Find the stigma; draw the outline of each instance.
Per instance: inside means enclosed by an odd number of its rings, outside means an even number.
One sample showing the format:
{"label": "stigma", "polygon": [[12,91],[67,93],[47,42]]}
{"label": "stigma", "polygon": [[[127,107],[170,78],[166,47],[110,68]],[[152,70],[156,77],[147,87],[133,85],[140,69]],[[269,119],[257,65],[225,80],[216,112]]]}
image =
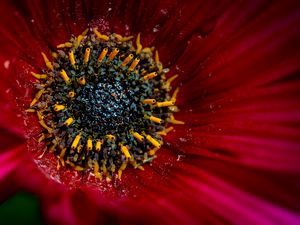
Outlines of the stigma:
{"label": "stigma", "polygon": [[120,179],[122,174],[129,168],[144,170],[143,164],[151,162],[156,156],[157,152],[163,145],[163,138],[174,129],[169,124],[181,125],[185,123],[174,118],[173,112],[178,111],[176,101],[178,97],[179,89],[172,90],[171,82],[179,75],[167,75],[168,68],[164,70],[158,54],[153,47],[142,47],[140,32],[136,37],[132,36],[128,37],[113,33],[102,34],[97,28],[85,30],[82,34],[58,45],[56,51],[51,53],[54,57],[53,61],[43,52],[42,57],[45,63],[45,67],[39,71],[31,72],[31,76],[35,78],[38,87],[26,112],[36,114],[41,130],[37,140],[45,145],[49,154],[54,154],[57,159],[57,169],[72,169],[80,173],[89,173],[99,180],[105,177],[108,181],[114,176]]}

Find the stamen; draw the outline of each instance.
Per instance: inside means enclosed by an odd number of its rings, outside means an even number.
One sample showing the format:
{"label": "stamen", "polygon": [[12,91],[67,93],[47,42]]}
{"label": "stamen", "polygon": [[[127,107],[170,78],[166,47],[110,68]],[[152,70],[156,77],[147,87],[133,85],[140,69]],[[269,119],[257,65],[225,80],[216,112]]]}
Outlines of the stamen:
{"label": "stamen", "polygon": [[162,89],[170,89],[171,82],[177,78],[179,76],[177,74],[169,78],[166,82],[162,87]]}
{"label": "stamen", "polygon": [[64,123],[64,125],[69,126],[73,123],[74,119],[70,117],[70,118],[67,119]]}
{"label": "stamen", "polygon": [[117,41],[122,42],[126,42],[134,38],[132,37],[134,36],[122,37],[121,35],[117,34],[115,34],[115,36],[117,40]]}
{"label": "stamen", "polygon": [[157,102],[156,105],[158,107],[163,107],[172,106],[176,103],[173,101],[167,101],[163,102]]}
{"label": "stamen", "polygon": [[123,67],[127,65],[132,59],[133,58],[133,54],[131,54],[127,56],[124,60],[121,65]]}
{"label": "stamen", "polygon": [[90,48],[86,48],[84,58],[84,64],[87,64],[89,60],[90,54]]}
{"label": "stamen", "polygon": [[54,111],[59,112],[57,111],[61,111],[65,109],[65,106],[63,105],[56,105],[58,104],[54,105]]}
{"label": "stamen", "polygon": [[174,129],[172,126],[162,131],[157,132],[158,135],[162,135],[166,136],[169,132],[173,130]]}
{"label": "stamen", "polygon": [[76,38],[75,48],[77,48],[80,44],[83,39],[87,33],[88,31],[88,29],[86,29],[83,33]]}
{"label": "stamen", "polygon": [[136,43],[137,47],[136,54],[140,54],[141,50],[142,50],[142,46],[140,42],[140,32],[137,36]]}
{"label": "stamen", "polygon": [[92,140],[90,137],[87,141],[87,150],[90,151],[91,151],[93,146],[92,145]]}
{"label": "stamen", "polygon": [[46,90],[42,89],[40,90],[39,90],[30,104],[30,108],[31,107],[36,104],[42,95],[45,91]]}
{"label": "stamen", "polygon": [[84,85],[86,84],[86,81],[84,76],[82,77],[80,77],[79,80],[79,84]]}
{"label": "stamen", "polygon": [[175,119],[173,115],[171,115],[169,121],[170,123],[175,124],[181,124],[181,125],[186,123],[182,121],[180,121]]}
{"label": "stamen", "polygon": [[70,83],[70,79],[64,69],[63,68],[60,72],[60,74],[64,81],[68,84]]}
{"label": "stamen", "polygon": [[77,135],[74,140],[71,146],[71,149],[74,150],[77,146],[81,138],[81,133]]}
{"label": "stamen", "polygon": [[137,132],[133,132],[132,134],[138,141],[143,142],[144,141],[144,137],[138,133]]}
{"label": "stamen", "polygon": [[57,48],[69,48],[73,46],[73,44],[69,42],[66,42],[66,43],[58,45],[57,44]]}
{"label": "stamen", "polygon": [[52,63],[50,62],[45,54],[45,53],[42,52],[41,54],[42,54],[44,61],[48,69],[53,70],[54,69]]}
{"label": "stamen", "polygon": [[159,117],[150,116],[149,119],[154,122],[156,123],[160,123],[158,124],[162,123],[162,119],[158,118]]}
{"label": "stamen", "polygon": [[149,135],[146,135],[146,139],[153,145],[158,148],[162,147],[161,146],[161,144],[156,140]]}
{"label": "stamen", "polygon": [[48,133],[52,133],[53,132],[52,128],[51,128],[46,124],[44,120],[40,120],[39,122],[41,126],[45,128],[48,132]]}
{"label": "stamen", "polygon": [[111,141],[115,141],[116,137],[113,135],[109,134],[105,136],[107,137],[106,138]]}
{"label": "stamen", "polygon": [[102,141],[101,140],[97,140],[96,144],[96,148],[95,146],[97,152],[100,152],[102,144]]}
{"label": "stamen", "polygon": [[99,172],[99,165],[97,161],[95,160],[93,161],[94,165],[94,173],[95,177],[101,180],[102,178],[100,173]]}
{"label": "stamen", "polygon": [[156,147],[148,151],[148,155],[150,156],[154,156],[156,153],[160,148],[161,147]]}
{"label": "stamen", "polygon": [[131,158],[131,156],[127,147],[121,144],[120,147],[121,145],[121,150],[123,154],[124,154],[126,158]]}
{"label": "stamen", "polygon": [[108,48],[104,48],[100,54],[98,60],[98,62],[102,62],[106,55],[108,51]]}
{"label": "stamen", "polygon": [[47,79],[47,75],[45,74],[39,74],[32,72],[31,71],[32,76],[33,76],[37,79]]}
{"label": "stamen", "polygon": [[154,99],[146,99],[142,101],[144,104],[148,104],[152,105],[156,103],[156,100]]}
{"label": "stamen", "polygon": [[171,102],[172,100],[175,104],[176,100],[179,90],[179,88],[176,88],[171,98]]}
{"label": "stamen", "polygon": [[110,53],[109,57],[109,61],[112,61],[117,54],[118,54],[119,50],[120,49],[114,48],[114,50]]}
{"label": "stamen", "polygon": [[150,73],[143,77],[145,79],[143,80],[148,80],[153,78],[157,76],[157,73],[155,72],[151,72],[153,73]]}
{"label": "stamen", "polygon": [[74,53],[73,51],[69,51],[69,59],[72,66],[75,66],[76,63]]}
{"label": "stamen", "polygon": [[93,32],[94,32],[98,39],[100,39],[104,41],[108,41],[109,39],[110,38],[106,35],[102,35],[97,29],[98,28],[93,28]]}
{"label": "stamen", "polygon": [[123,162],[118,171],[118,178],[121,179],[122,173],[126,168],[127,166],[128,161],[127,160]]}
{"label": "stamen", "polygon": [[75,92],[74,91],[70,91],[68,94],[69,97],[72,98],[75,96]]}
{"label": "stamen", "polygon": [[131,71],[133,71],[139,62],[141,60],[137,58],[135,58],[133,62],[131,64],[128,70]]}

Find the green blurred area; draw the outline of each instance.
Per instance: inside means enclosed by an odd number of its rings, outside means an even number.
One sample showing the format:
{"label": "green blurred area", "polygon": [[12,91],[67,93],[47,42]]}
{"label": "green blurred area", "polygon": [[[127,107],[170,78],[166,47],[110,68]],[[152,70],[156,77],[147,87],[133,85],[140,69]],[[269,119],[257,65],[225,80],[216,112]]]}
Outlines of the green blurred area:
{"label": "green blurred area", "polygon": [[12,197],[0,205],[0,224],[3,225],[42,225],[42,223],[40,211],[40,205],[38,199],[34,196],[27,193],[25,193],[21,192]]}

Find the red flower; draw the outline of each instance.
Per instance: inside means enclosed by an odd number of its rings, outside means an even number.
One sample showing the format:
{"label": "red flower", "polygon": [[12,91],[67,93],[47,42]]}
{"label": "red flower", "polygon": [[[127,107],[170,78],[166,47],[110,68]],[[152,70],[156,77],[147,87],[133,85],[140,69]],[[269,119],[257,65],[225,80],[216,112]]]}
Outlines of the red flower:
{"label": "red flower", "polygon": [[[0,93],[0,187],[2,200],[19,189],[27,190],[40,196],[45,221],[50,224],[280,224],[294,224],[299,221],[300,129],[299,73],[300,69],[299,23],[300,13],[297,1],[251,1],[247,2],[215,1],[193,1],[189,2],[159,1],[6,1],[1,4],[0,67],[1,72]],[[140,31],[144,46],[154,46],[159,50],[162,63],[171,69],[170,74],[179,73],[176,85],[182,85],[178,100],[181,111],[176,116],[187,123],[165,137],[166,143],[151,166],[146,166],[145,171],[127,170],[120,184],[104,184],[80,179],[70,172],[58,179],[50,157],[44,157],[42,163],[34,163],[32,154],[28,153],[27,146],[32,140],[25,140],[29,130],[23,128],[24,121],[34,124],[32,120],[24,119],[23,114],[26,105],[20,106],[29,95],[30,89],[23,88],[28,81],[29,72],[34,68],[43,68],[40,51],[49,52],[58,44],[65,42],[73,34],[78,35],[90,24],[98,26],[102,32],[115,32],[126,35],[137,35]],[[28,146],[31,151],[36,146]]]}

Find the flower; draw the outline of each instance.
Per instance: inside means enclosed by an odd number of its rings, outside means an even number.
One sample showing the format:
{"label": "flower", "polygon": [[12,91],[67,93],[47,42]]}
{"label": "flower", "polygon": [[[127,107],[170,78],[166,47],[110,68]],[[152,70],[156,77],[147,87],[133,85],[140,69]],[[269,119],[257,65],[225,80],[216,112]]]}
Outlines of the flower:
{"label": "flower", "polygon": [[[236,2],[178,1],[83,1],[79,2],[69,1],[25,1],[21,2],[3,1],[1,9],[1,40],[0,127],[1,148],[0,153],[0,178],[1,196],[8,196],[21,188],[40,196],[45,221],[50,224],[207,224],[292,224],[299,220],[299,179],[300,168],[299,91],[300,51],[299,43],[300,31],[298,27],[300,16],[297,1],[270,2],[266,1]],[[131,170],[126,172],[121,182],[116,184],[85,185],[86,180],[71,173],[64,176],[63,183],[72,183],[72,187],[56,182],[51,167],[51,158],[44,157],[43,164],[36,165],[27,149],[26,135],[29,131],[23,129],[24,96],[30,96],[30,89],[24,87],[28,80],[29,72],[34,68],[41,68],[43,64],[40,52],[54,49],[56,45],[65,42],[72,34],[79,35],[89,24],[96,25],[103,33],[111,31],[126,35],[136,35],[141,32],[143,44],[157,47],[162,63],[171,69],[170,74],[178,73],[179,77],[174,83],[181,86],[178,100],[181,111],[177,114],[177,118],[186,122],[185,126],[179,126],[165,138],[166,143],[152,164],[143,171]]]}

